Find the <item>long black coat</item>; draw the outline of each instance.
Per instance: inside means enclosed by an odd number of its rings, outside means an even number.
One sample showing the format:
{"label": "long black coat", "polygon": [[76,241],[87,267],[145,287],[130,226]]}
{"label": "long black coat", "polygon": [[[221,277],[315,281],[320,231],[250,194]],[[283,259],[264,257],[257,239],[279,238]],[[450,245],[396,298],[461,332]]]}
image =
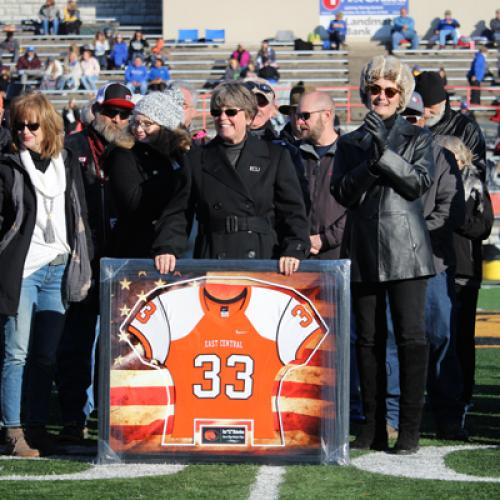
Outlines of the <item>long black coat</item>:
{"label": "long black coat", "polygon": [[429,276],[435,274],[430,238],[423,215],[422,196],[430,187],[434,168],[432,148],[432,136],[398,116],[388,136],[389,146],[375,166],[372,136],[361,127],[349,134],[340,137],[335,158],[331,188],[337,201],[348,208],[348,219],[344,244],[352,261],[351,280],[357,282],[381,282]]}
{"label": "long black coat", "polygon": [[[22,164],[18,153],[2,156],[0,162],[0,241],[2,241],[8,231],[12,228],[15,221],[16,211],[11,194],[14,186],[14,170],[20,171],[24,182],[23,195],[23,216],[18,230],[13,238],[0,254],[0,314],[13,315],[17,313],[19,303],[25,259],[28,252],[35,225],[37,207],[35,190],[28,174]],[[74,241],[75,229],[73,222],[70,187],[75,183],[81,207],[81,213],[86,229],[87,247],[92,258],[92,243],[88,228],[87,209],[78,158],[71,150],[66,149],[67,155],[65,162],[66,172],[66,201],[65,205],[68,245],[72,246]]]}
{"label": "long black coat", "polygon": [[155,254],[171,253],[177,256],[181,255],[186,242],[190,216],[189,212],[194,211],[200,224],[194,251],[194,258],[243,259],[267,259],[290,256],[302,259],[306,257],[309,249],[309,231],[302,193],[296,173],[288,151],[277,145],[248,136],[235,169],[230,165],[219,137],[201,147],[192,149],[186,159],[185,168],[181,171],[177,194],[166,209],[157,225],[157,236],[153,249]]}

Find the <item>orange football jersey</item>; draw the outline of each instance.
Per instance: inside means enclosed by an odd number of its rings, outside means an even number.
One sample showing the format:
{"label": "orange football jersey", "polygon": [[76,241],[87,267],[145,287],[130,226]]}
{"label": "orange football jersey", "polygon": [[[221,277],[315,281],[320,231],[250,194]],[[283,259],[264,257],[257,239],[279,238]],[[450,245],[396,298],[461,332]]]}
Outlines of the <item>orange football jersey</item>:
{"label": "orange football jersey", "polygon": [[279,413],[279,396],[273,388],[278,374],[283,367],[297,360],[306,365],[312,354],[302,360],[300,347],[314,334],[319,332],[316,349],[328,332],[328,328],[310,301],[295,290],[251,278],[210,276],[165,286],[151,292],[145,301],[138,303],[121,327],[122,331],[134,335],[143,346],[145,362],[153,366],[167,368],[175,388],[175,399],[173,413],[173,427],[164,438],[167,444],[195,442],[195,422],[200,419],[233,421],[252,420],[254,444],[284,445],[283,436],[277,440],[272,411]]}

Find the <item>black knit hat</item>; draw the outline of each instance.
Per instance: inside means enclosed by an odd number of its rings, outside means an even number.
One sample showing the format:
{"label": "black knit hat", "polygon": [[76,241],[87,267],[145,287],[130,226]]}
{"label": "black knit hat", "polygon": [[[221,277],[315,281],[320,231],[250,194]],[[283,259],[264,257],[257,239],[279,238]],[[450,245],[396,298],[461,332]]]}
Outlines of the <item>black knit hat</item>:
{"label": "black knit hat", "polygon": [[415,91],[421,94],[424,106],[428,107],[446,100],[447,95],[443,81],[438,72],[423,71],[416,79]]}

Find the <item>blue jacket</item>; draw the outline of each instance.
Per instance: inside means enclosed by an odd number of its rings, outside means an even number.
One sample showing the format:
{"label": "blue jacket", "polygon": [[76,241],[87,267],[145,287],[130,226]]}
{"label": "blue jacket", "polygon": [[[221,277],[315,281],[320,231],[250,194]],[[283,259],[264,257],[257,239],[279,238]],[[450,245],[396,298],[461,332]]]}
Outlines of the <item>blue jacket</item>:
{"label": "blue jacket", "polygon": [[129,65],[126,69],[125,74],[125,82],[137,82],[141,83],[147,80],[148,73],[148,69],[144,66],[137,67],[133,65]]}
{"label": "blue jacket", "polygon": [[110,54],[111,59],[112,59],[115,66],[120,66],[124,65],[127,61],[128,55],[128,45],[124,42],[119,42],[114,44]]}
{"label": "blue jacket", "polygon": [[482,52],[478,51],[475,55],[469,71],[466,76],[470,79],[473,75],[479,83],[484,79],[487,69],[487,64],[485,56]]}
{"label": "blue jacket", "polygon": [[170,80],[170,74],[168,68],[164,66],[163,66],[159,68],[155,67],[151,68],[148,74],[148,80],[152,81],[153,80],[160,79],[164,81]]}
{"label": "blue jacket", "polygon": [[399,16],[393,19],[393,26],[395,31],[403,31],[403,28],[406,26],[409,31],[415,31],[415,23],[413,18],[408,16],[402,17],[404,16]]}
{"label": "blue jacket", "polygon": [[340,36],[345,36],[347,31],[347,25],[345,20],[337,20],[333,19],[330,23],[328,30],[330,33],[337,32]]}
{"label": "blue jacket", "polygon": [[459,27],[461,27],[459,23],[456,19],[446,20],[446,18],[440,20],[436,29],[436,30],[440,31],[444,30],[445,31],[450,31]]}

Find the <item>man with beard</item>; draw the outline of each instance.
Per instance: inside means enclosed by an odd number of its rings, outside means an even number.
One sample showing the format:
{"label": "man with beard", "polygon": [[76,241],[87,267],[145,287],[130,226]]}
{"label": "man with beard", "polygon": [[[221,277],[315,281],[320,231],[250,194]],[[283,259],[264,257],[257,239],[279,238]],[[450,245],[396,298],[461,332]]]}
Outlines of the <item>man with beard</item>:
{"label": "man with beard", "polygon": [[479,126],[463,114],[458,111],[452,110],[449,101],[442,79],[437,72],[424,71],[416,79],[416,84],[415,91],[419,93],[422,97],[425,109],[424,116],[425,122],[425,126],[429,128],[434,136],[441,135],[449,135],[457,137],[462,140],[467,147],[472,151],[474,156],[473,163],[479,170],[483,180],[485,179],[486,165],[486,149],[484,137]]}
{"label": "man with beard", "polygon": [[94,257],[92,262],[93,278],[93,285],[86,300],[79,303],[71,304],[67,314],[66,325],[59,354],[57,379],[63,422],[64,426],[60,436],[63,442],[78,442],[84,438],[86,419],[93,408],[92,385],[93,381],[94,351],[99,310],[99,259],[106,255],[109,247],[112,216],[112,206],[102,168],[103,159],[113,145],[131,145],[133,138],[128,131],[128,120],[134,105],[131,91],[122,83],[110,83],[99,90],[92,108],[94,118],[88,127],[81,132],[66,137],[65,146],[74,151],[79,159],[82,170],[90,226],[94,248]]}
{"label": "man with beard", "polygon": [[316,91],[302,93],[299,102],[298,107],[295,113],[295,128],[300,132],[300,140],[295,146],[291,145],[286,146],[291,152],[304,193],[309,216],[311,249],[309,258],[316,259],[339,259],[346,217],[346,209],[335,200],[329,189],[331,179],[338,135],[334,127],[334,119],[335,109],[333,100],[327,93]]}
{"label": "man with beard", "polygon": [[255,94],[257,101],[258,111],[250,125],[250,134],[265,140],[274,140],[278,139],[278,135],[275,130],[270,119],[275,115],[277,111],[275,103],[275,94],[273,89],[269,83],[265,80],[260,78],[244,79],[244,84],[249,90]]}

